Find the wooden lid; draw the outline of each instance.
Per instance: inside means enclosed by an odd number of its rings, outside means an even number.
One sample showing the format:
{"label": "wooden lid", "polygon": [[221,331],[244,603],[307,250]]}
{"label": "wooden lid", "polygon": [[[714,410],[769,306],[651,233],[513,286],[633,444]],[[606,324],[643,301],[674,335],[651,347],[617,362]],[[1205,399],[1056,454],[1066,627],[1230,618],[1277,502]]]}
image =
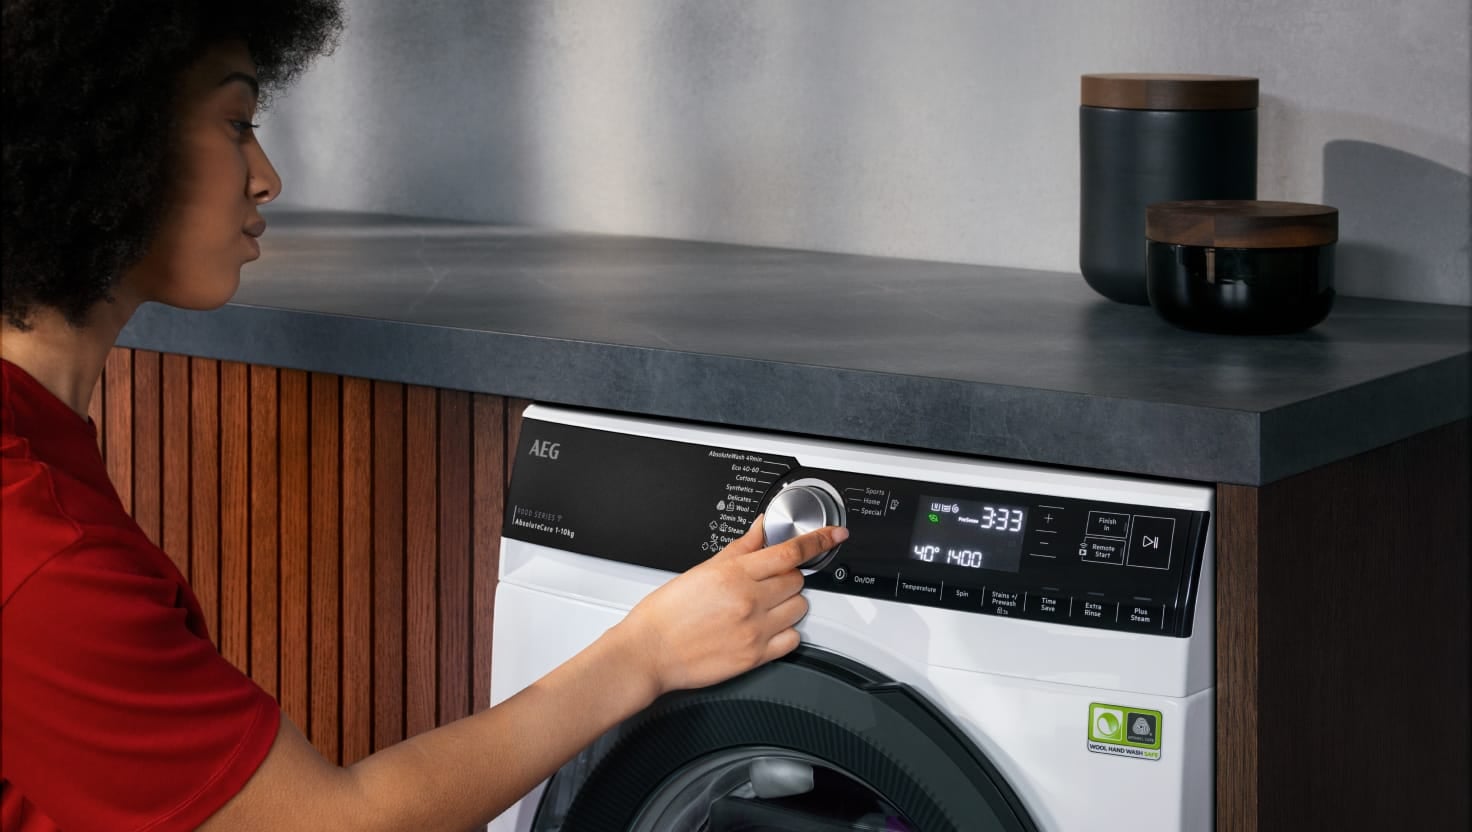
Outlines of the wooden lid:
{"label": "wooden lid", "polygon": [[1214,248],[1288,248],[1321,246],[1336,242],[1338,234],[1338,210],[1330,206],[1304,203],[1242,200],[1238,201],[1186,201],[1153,203],[1146,208],[1146,238],[1156,242]]}
{"label": "wooden lid", "polygon": [[1259,80],[1253,77],[1217,75],[1121,73],[1119,74],[1083,74],[1081,81],[1081,102],[1084,106],[1119,109],[1152,110],[1251,110],[1258,106]]}

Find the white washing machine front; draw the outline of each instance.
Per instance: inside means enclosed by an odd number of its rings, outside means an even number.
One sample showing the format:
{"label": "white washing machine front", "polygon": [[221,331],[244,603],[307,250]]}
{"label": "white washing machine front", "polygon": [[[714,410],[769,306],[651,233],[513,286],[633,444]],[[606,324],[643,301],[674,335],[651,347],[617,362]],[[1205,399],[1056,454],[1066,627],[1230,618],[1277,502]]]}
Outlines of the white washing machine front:
{"label": "white washing machine front", "polygon": [[[610,756],[614,739],[586,753],[491,824],[494,832],[658,827],[649,817],[697,818],[689,828],[719,828],[718,811],[767,811],[749,785],[779,757],[794,766],[827,767],[874,790],[893,829],[1196,830],[1212,828],[1213,730],[1210,489],[533,406],[528,411],[508,505],[492,656],[492,702],[503,701],[588,645],[653,589],[725,544],[787,483],[825,477],[846,500],[852,539],[808,579],[811,611],[801,625],[805,656],[680,702],[620,735],[625,758]],[[696,748],[639,754],[668,735],[692,735],[728,720],[760,723],[774,701],[793,711],[770,716],[773,726],[740,738],[754,750],[749,761]],[[648,508],[683,499],[684,528],[661,540],[641,539],[659,518],[629,512],[629,499]],[[642,784],[610,780],[610,770],[632,770],[673,752],[690,757],[673,768],[651,768]],[[611,821],[591,805],[642,788],[638,809]],[[991,516],[1019,529],[986,535],[962,522]],[[835,678],[849,685],[799,703]],[[675,812],[680,799],[714,808]],[[837,737],[818,737],[830,722],[839,725]],[[689,523],[698,500],[711,506]]]}

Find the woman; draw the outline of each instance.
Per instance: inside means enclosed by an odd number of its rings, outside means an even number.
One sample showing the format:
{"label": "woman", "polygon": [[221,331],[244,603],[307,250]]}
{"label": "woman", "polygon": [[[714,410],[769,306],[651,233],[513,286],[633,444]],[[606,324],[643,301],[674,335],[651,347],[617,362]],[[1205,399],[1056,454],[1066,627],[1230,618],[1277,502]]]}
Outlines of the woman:
{"label": "woman", "polygon": [[4,0],[4,43],[3,408],[3,714],[0,765],[0,824],[5,830],[466,829],[498,814],[595,738],[666,691],[712,684],[790,652],[800,640],[793,627],[806,611],[797,564],[844,539],[845,531],[831,528],[764,550],[759,524],[721,553],[655,592],[587,650],[502,705],[400,743],[345,769],[325,762],[267,694],[221,657],[209,640],[197,602],[180,574],[128,517],[107,478],[85,409],[115,338],[137,306],[149,300],[198,310],[224,304],[235,291],[243,264],[256,258],[266,225],[258,209],[278,195],[282,184],[252,132],[260,94],[290,81],[314,55],[329,50],[341,25],[335,1],[228,4],[192,0],[75,4],[41,0]]}

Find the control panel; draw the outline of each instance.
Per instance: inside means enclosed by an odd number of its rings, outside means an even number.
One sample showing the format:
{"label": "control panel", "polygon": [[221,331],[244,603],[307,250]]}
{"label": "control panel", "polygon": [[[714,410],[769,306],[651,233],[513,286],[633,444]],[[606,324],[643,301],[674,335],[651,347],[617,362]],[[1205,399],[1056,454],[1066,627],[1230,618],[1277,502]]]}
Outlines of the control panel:
{"label": "control panel", "polygon": [[847,472],[800,469],[797,475],[830,483],[845,499],[851,535],[807,581],[807,587],[993,615],[1166,635],[1188,635],[1191,607],[1186,598],[1207,525],[1206,513],[853,474]]}
{"label": "control panel", "polygon": [[804,464],[797,456],[699,444],[530,420],[525,423],[508,497],[505,536],[574,552],[675,572],[684,571],[725,547],[762,513],[768,546],[823,525],[846,525],[852,533],[846,542],[802,565],[807,588],[978,614],[1179,637],[1190,636],[1196,582],[1209,526],[1208,512],[855,472]]}

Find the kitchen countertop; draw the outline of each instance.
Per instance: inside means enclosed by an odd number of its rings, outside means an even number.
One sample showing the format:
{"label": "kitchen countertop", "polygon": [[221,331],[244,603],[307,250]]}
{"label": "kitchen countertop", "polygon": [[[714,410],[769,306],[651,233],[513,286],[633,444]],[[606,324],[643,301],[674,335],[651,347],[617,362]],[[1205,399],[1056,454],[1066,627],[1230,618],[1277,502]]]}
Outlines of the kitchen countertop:
{"label": "kitchen countertop", "polygon": [[1305,334],[1271,337],[1215,336],[1178,331],[1146,309],[1099,298],[1076,274],[659,239],[573,233],[362,214],[273,212],[261,261],[247,266],[235,301],[214,313],[187,312],[151,304],[138,311],[118,342],[123,346],[511,396],[611,410],[985,456],[1199,481],[1262,485],[1468,416],[1472,350],[1472,309],[1341,297],[1328,320]]}

